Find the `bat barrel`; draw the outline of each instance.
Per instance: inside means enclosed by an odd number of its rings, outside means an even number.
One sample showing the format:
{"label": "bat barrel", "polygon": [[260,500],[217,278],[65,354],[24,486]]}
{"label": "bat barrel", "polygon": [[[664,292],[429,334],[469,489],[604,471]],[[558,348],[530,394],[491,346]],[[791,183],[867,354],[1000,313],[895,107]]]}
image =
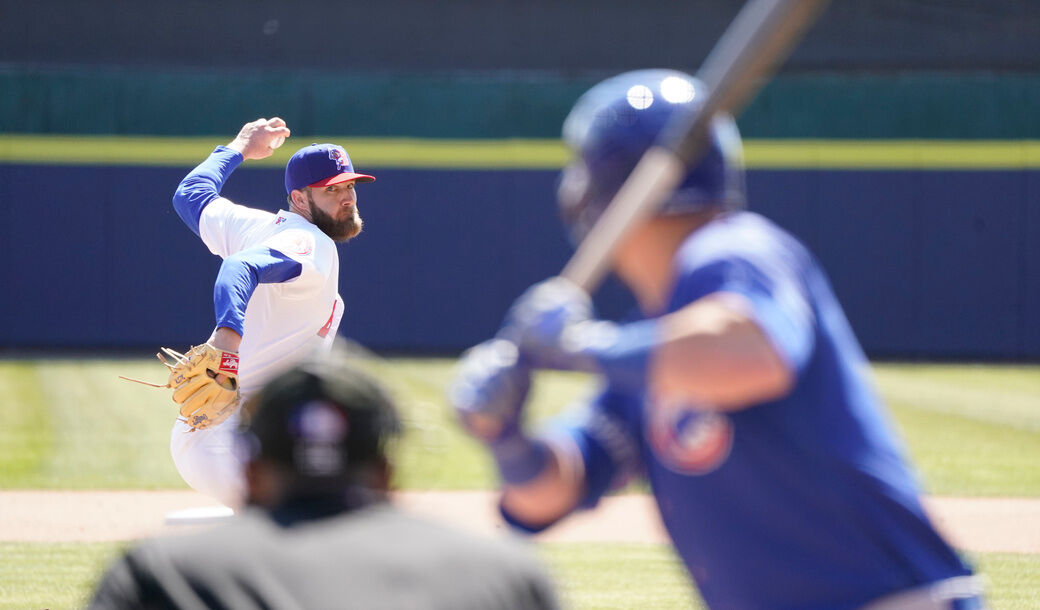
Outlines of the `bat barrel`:
{"label": "bat barrel", "polygon": [[721,111],[736,115],[786,56],[826,4],[827,0],[752,0],[745,5],[710,53],[697,76],[707,87],[707,98],[695,111],[675,116],[664,129],[656,144],[648,150],[560,274],[588,292],[592,292],[602,281],[610,267],[610,261],[618,245],[632,227],[652,215],[679,184],[686,169],[699,159],[705,147],[710,120]]}

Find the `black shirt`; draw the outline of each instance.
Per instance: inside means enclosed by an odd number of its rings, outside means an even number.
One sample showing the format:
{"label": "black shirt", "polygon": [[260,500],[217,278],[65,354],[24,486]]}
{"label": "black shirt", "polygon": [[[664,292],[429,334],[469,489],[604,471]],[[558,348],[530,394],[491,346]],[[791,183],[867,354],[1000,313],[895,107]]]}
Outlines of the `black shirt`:
{"label": "black shirt", "polygon": [[111,566],[100,582],[89,608],[276,609],[497,609],[510,610],[559,608],[549,580],[533,553],[518,541],[477,537],[399,511],[387,503],[381,502],[354,510],[321,516],[304,506],[269,513],[252,507],[219,527],[187,535],[150,540],[137,544]]}

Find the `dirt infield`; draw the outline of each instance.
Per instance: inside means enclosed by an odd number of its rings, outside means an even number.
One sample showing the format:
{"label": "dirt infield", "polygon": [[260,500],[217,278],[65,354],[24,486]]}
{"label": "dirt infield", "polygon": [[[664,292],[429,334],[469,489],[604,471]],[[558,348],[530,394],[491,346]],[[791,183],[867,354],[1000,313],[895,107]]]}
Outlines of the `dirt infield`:
{"label": "dirt infield", "polygon": [[[0,491],[0,541],[64,542],[130,540],[157,534],[174,533],[185,528],[165,524],[166,514],[174,511],[214,505],[208,497],[189,491]],[[1040,553],[1040,499],[1004,498],[963,498],[935,497],[926,500],[926,506],[937,525],[959,549],[976,552]],[[663,542],[667,540],[650,497],[641,495],[607,497],[598,510],[576,515],[537,537],[541,541],[591,542]],[[403,492],[396,495],[398,504],[408,510],[472,531],[493,534],[505,528],[496,511],[494,495],[488,492]]]}

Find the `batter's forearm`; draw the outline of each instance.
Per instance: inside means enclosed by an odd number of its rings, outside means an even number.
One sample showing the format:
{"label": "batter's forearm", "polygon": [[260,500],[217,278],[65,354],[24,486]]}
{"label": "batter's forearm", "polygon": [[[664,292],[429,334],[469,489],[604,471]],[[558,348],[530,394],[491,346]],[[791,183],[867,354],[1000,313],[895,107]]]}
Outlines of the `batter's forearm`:
{"label": "batter's forearm", "polygon": [[223,146],[218,146],[210,156],[187,175],[180,183],[173,197],[173,206],[182,220],[196,235],[200,235],[199,225],[201,213],[204,207],[219,196],[221,188],[227,179],[243,160],[243,156],[239,152]]}
{"label": "batter's forearm", "polygon": [[794,374],[752,316],[750,305],[740,296],[716,293],[661,319],[661,345],[657,348],[649,370],[651,395],[722,410],[737,410],[783,396],[794,386]]}
{"label": "batter's forearm", "polygon": [[542,472],[535,478],[521,485],[505,485],[500,506],[504,516],[514,525],[532,531],[539,531],[553,524],[574,510],[579,504],[585,485],[582,468],[573,461],[573,456],[568,455],[557,448],[551,448],[549,458]]}

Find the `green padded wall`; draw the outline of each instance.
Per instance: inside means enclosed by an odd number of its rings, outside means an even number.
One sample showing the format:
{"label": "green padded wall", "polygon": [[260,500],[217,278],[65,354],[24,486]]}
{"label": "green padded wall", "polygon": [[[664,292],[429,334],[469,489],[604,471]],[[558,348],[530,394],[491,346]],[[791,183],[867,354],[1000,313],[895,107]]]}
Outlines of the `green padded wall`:
{"label": "green padded wall", "polygon": [[[335,134],[376,137],[397,136],[421,138],[556,138],[569,106],[600,76],[570,77],[523,73],[432,74],[214,71],[103,68],[70,70],[0,67],[0,132],[32,134],[192,135],[227,135],[251,117],[279,115],[287,119],[298,135]],[[766,86],[739,119],[744,138],[931,139],[1040,139],[1040,113],[1036,112],[1036,100],[1040,99],[1040,73],[1034,74],[943,74],[883,75],[807,74],[781,76]]]}

